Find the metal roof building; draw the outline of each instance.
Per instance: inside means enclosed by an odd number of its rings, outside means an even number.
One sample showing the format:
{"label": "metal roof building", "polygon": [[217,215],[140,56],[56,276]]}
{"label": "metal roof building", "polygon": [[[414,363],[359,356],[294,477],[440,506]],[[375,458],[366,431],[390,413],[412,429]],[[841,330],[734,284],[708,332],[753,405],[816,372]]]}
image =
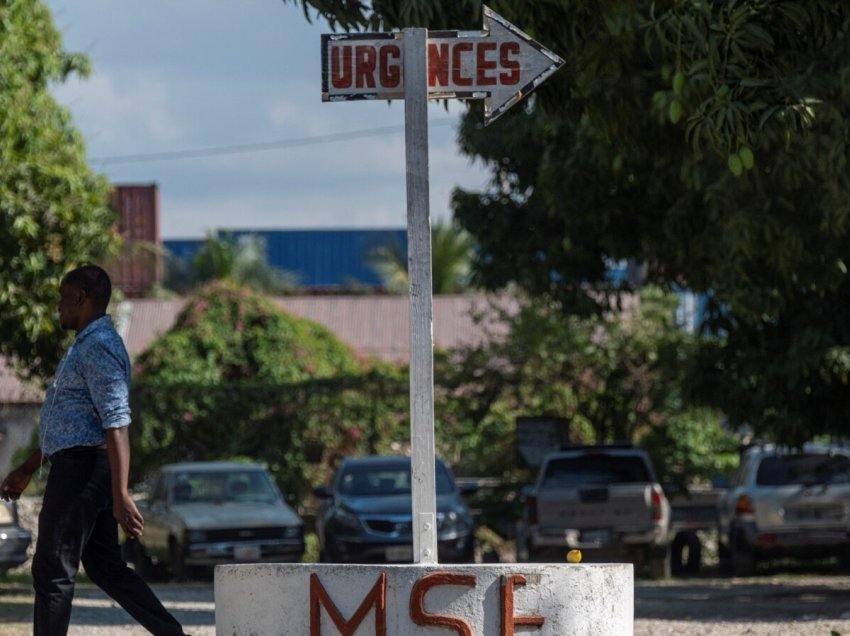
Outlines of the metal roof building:
{"label": "metal roof building", "polygon": [[[236,241],[243,237],[259,237],[265,245],[267,261],[272,266],[297,275],[299,287],[310,289],[329,289],[359,286],[375,288],[382,286],[382,281],[369,262],[370,255],[378,248],[385,248],[397,251],[403,260],[407,259],[407,231],[403,229],[341,229],[289,230],[221,229],[216,231],[217,238],[224,239],[231,237]],[[204,241],[195,239],[191,240],[165,240],[164,245],[176,258],[190,260]]]}

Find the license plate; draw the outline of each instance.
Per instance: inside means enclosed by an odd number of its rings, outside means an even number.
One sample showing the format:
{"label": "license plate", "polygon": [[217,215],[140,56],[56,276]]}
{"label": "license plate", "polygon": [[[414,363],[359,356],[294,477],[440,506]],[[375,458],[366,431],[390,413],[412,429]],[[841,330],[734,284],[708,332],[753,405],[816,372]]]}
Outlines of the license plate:
{"label": "license plate", "polygon": [[610,530],[606,529],[599,529],[597,530],[586,530],[581,532],[581,542],[584,544],[591,544],[599,546],[609,544],[611,536]]}
{"label": "license plate", "polygon": [[390,546],[385,549],[385,559],[389,562],[412,562],[413,558],[413,553],[412,546]]}
{"label": "license plate", "polygon": [[236,546],[234,549],[234,559],[238,561],[252,561],[259,560],[261,553],[259,546]]}

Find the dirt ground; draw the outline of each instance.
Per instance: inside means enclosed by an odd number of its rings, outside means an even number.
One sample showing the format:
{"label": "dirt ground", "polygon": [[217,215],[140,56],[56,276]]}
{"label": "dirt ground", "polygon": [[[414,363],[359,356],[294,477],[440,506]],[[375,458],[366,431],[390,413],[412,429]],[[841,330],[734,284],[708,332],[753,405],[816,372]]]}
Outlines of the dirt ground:
{"label": "dirt ground", "polygon": [[[850,635],[850,577],[816,572],[769,572],[750,579],[711,578],[677,579],[664,583],[637,581],[635,588],[635,636],[673,635],[702,636],[821,636]],[[77,589],[70,633],[75,636],[140,636],[148,632],[133,623],[126,613],[91,584],[80,584]],[[215,632],[215,612],[212,582],[196,582],[185,584],[160,584],[153,587],[166,606],[184,625],[187,632],[196,636],[212,636]],[[0,635],[21,636],[31,633],[32,592],[26,583],[0,583]]]}
{"label": "dirt ground", "polygon": [[[786,562],[761,567],[758,576],[742,579],[715,576],[710,568],[706,576],[660,583],[636,580],[634,636],[850,636],[850,575],[840,572],[834,563],[811,564]],[[148,633],[133,622],[126,613],[92,584],[84,583],[77,586],[69,633],[73,636],[140,636]],[[157,584],[152,586],[165,605],[193,636],[211,636],[215,634],[215,608],[212,582],[194,582],[185,584]],[[25,582],[28,564],[16,570],[18,576],[0,577],[0,636],[24,636],[32,633],[31,620],[33,600],[31,586]],[[22,500],[19,510],[33,526],[36,512],[36,501]],[[499,553],[499,560],[510,563],[513,555]]]}

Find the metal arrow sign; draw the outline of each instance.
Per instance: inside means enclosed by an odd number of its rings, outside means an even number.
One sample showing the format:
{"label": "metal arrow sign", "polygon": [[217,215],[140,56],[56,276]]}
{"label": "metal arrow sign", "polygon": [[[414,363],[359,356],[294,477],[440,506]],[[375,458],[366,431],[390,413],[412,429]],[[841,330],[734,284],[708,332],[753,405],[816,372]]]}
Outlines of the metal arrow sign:
{"label": "metal arrow sign", "polygon": [[[564,61],[485,5],[483,31],[429,31],[426,39],[427,93],[429,99],[443,99],[452,98],[485,100],[485,124],[489,124],[532,91],[563,64]],[[322,101],[343,101],[357,99],[391,100],[404,98],[404,32],[355,34],[322,34]]]}

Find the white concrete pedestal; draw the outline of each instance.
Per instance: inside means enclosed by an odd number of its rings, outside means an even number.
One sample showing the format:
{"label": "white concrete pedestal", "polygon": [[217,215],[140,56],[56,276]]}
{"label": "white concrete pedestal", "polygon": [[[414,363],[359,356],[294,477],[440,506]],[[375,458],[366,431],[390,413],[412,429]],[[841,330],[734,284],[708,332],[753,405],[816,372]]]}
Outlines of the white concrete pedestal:
{"label": "white concrete pedestal", "polygon": [[215,575],[216,632],[219,636],[264,635],[309,636],[399,636],[414,635],[511,636],[521,634],[556,636],[629,636],[633,633],[634,583],[631,564],[596,564],[392,565],[264,564],[216,566]]}

